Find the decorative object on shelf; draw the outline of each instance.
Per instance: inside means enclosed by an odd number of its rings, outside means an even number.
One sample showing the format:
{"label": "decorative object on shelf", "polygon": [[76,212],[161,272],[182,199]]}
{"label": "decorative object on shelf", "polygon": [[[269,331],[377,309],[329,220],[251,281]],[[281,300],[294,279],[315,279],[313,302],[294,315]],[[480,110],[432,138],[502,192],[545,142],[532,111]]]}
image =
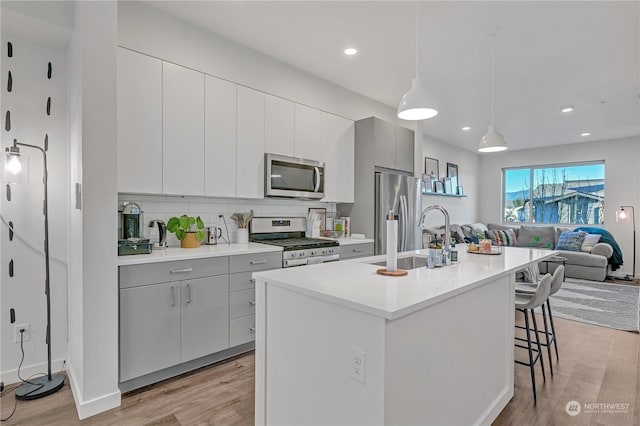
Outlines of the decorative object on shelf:
{"label": "decorative object on shelf", "polygon": [[435,184],[435,192],[437,193],[444,194],[444,189],[443,182],[439,180],[436,180],[434,184]]}
{"label": "decorative object on shelf", "polygon": [[44,223],[44,244],[45,278],[46,312],[47,322],[45,339],[47,347],[47,375],[26,381],[15,389],[15,393],[16,399],[25,400],[31,400],[40,398],[56,392],[64,386],[64,376],[51,374],[51,297],[50,274],[49,233],[48,194],[48,180],[47,157],[46,151],[37,146],[18,142],[14,138],[13,145],[7,152],[6,159],[9,173],[17,174],[29,172],[24,170],[20,162],[20,147],[35,149],[41,152],[43,156],[43,175],[44,197],[43,205]]}
{"label": "decorative object on shelf", "polygon": [[422,175],[422,182],[421,189],[422,193],[428,193],[433,192],[433,179],[431,175],[426,173]]}
{"label": "decorative object on shelf", "polygon": [[457,194],[457,187],[459,186],[458,169],[458,165],[451,163],[447,162],[447,175],[451,180],[452,191],[450,192],[453,194]]}
{"label": "decorative object on shelf", "polygon": [[502,151],[507,149],[507,144],[503,135],[498,132],[494,125],[494,98],[495,92],[494,85],[495,63],[495,40],[496,32],[501,29],[497,27],[488,35],[492,37],[491,81],[491,124],[488,129],[488,131],[483,137],[480,142],[478,149],[479,152],[495,152]]}
{"label": "decorative object on shelf", "polygon": [[327,213],[325,208],[308,208],[308,214],[307,233],[312,237],[326,236],[325,231],[326,229]]}
{"label": "decorative object on shelf", "polygon": [[180,218],[176,217],[171,217],[166,226],[168,231],[174,233],[181,243],[181,248],[199,248],[206,235],[204,229],[204,223],[199,216],[194,217],[183,215]]}
{"label": "decorative object on shelf", "polygon": [[425,157],[425,174],[431,175],[433,180],[436,181],[440,180],[439,175],[439,161],[436,159]]}
{"label": "decorative object on shelf", "polygon": [[407,120],[423,120],[435,117],[438,113],[434,97],[427,91],[419,73],[419,0],[416,0],[416,76],[412,81],[412,85],[408,92],[402,97],[398,110],[397,116],[402,119]]}
{"label": "decorative object on shelf", "polygon": [[447,194],[454,194],[453,189],[451,178],[447,177],[446,177],[442,179],[442,180],[444,188],[444,192]]}
{"label": "decorative object on shelf", "polygon": [[460,196],[464,196],[464,191],[462,186],[458,186],[457,185],[456,194]]}
{"label": "decorative object on shelf", "polygon": [[[620,206],[620,209],[616,211],[616,222],[621,222],[625,223],[632,222],[633,236],[633,268],[631,276],[627,274],[624,278],[624,280],[632,281],[635,279],[636,263],[636,236],[635,215],[635,211],[633,206]],[[625,209],[625,207],[631,209],[631,216]]]}

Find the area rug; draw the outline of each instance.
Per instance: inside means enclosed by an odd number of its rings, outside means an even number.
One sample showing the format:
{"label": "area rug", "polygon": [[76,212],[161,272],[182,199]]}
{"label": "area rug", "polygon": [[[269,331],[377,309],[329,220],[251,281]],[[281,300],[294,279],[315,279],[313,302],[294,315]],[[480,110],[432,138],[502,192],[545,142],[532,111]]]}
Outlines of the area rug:
{"label": "area rug", "polygon": [[554,317],[560,317],[572,320],[621,330],[639,332],[639,317],[640,287],[631,285],[621,285],[591,281],[567,278],[560,290],[551,297],[551,304]]}

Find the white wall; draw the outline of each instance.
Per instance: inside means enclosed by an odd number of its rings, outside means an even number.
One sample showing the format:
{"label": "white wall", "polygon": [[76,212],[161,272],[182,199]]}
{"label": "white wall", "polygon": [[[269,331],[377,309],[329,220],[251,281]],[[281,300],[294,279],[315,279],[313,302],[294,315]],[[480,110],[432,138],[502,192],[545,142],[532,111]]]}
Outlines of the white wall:
{"label": "white wall", "polygon": [[[483,222],[500,223],[502,210],[501,206],[502,186],[502,168],[507,167],[525,166],[601,160],[605,160],[605,228],[611,232],[623,251],[624,265],[615,274],[632,274],[633,238],[631,223],[615,223],[615,211],[619,205],[633,205],[636,210],[636,226],[638,226],[640,211],[640,172],[638,167],[640,155],[640,139],[636,138],[610,140],[543,148],[495,153],[480,156],[480,167],[478,176],[481,176],[478,196],[480,201],[478,215],[479,220]],[[640,245],[637,240],[636,250],[640,250]]]}
{"label": "white wall", "polygon": [[73,260],[72,268],[74,272],[82,271],[82,277],[73,276],[72,287],[70,328],[73,332],[70,337],[70,379],[79,417],[83,418],[120,405],[120,392],[118,388],[118,292],[115,242],[116,238],[117,218],[112,207],[117,204],[116,177],[116,77],[117,3],[111,1],[75,2],[75,32],[70,46],[71,70],[74,80],[70,83],[72,152],[82,158],[72,158],[73,175],[82,185],[83,192],[82,210],[73,212],[72,244],[82,248],[82,258]]}
{"label": "white wall", "polygon": [[[66,83],[66,56],[64,51],[47,47],[36,41],[28,40],[7,30],[4,19],[16,19],[16,14],[3,14],[1,74],[2,78],[2,150],[11,145],[14,138],[19,142],[44,147],[44,135],[49,135],[48,165],[49,231],[51,305],[52,371],[60,371],[67,352],[67,215],[68,149]],[[28,322],[31,327],[31,340],[24,343],[24,362],[19,374],[24,377],[47,370],[45,272],[44,248],[43,183],[43,156],[38,150],[22,147],[19,152],[27,157],[29,168],[29,182],[11,185],[12,200],[7,202],[6,185],[2,185],[0,208],[2,223],[0,227],[1,252],[0,321],[0,374],[5,383],[18,382],[18,367],[21,357],[19,344],[14,343],[14,327]],[[8,241],[8,221],[13,221],[15,233],[13,241]],[[7,92],[7,77],[10,70],[13,75],[13,92]],[[5,131],[6,110],[11,112],[11,131]],[[52,98],[51,116],[44,114],[48,95]],[[11,324],[9,320],[10,307],[16,310],[16,324]],[[11,258],[14,262],[14,278],[9,278],[8,267]],[[53,65],[52,80],[46,79],[48,61]],[[9,40],[13,45],[13,58],[7,57],[7,44]]]}
{"label": "white wall", "polygon": [[201,29],[171,16],[162,11],[138,2],[119,2],[118,21],[118,44],[136,51],[185,66],[262,91],[354,120],[375,116],[414,129],[414,123],[397,119],[395,109],[345,89],[327,81],[314,76],[261,53],[238,44],[219,35]]}
{"label": "white wall", "polygon": [[[479,192],[479,166],[480,162],[478,153],[465,150],[434,138],[426,134],[423,136],[422,153],[419,168],[424,173],[424,158],[428,157],[438,159],[440,179],[447,176],[447,162],[458,165],[459,183],[467,197],[452,197],[432,195],[422,195],[422,209],[430,205],[439,204],[449,211],[451,224],[464,224],[477,222],[478,204],[481,199]],[[426,227],[438,227],[444,224],[444,218],[436,212],[430,212],[425,218]]]}

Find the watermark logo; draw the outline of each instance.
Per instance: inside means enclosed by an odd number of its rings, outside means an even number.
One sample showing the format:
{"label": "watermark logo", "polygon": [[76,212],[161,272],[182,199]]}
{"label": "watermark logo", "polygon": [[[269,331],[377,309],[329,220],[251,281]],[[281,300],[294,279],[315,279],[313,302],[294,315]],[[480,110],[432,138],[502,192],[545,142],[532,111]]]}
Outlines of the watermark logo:
{"label": "watermark logo", "polygon": [[581,404],[578,402],[574,400],[570,401],[566,404],[565,409],[568,415],[573,416],[577,416],[581,411]]}

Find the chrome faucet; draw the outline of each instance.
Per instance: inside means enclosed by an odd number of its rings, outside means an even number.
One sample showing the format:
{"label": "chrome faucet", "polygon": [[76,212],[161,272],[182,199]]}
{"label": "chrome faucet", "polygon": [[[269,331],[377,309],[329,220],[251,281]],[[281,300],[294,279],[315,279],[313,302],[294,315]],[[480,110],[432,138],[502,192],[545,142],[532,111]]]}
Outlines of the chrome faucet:
{"label": "chrome faucet", "polygon": [[445,228],[444,245],[444,249],[448,250],[450,246],[450,217],[448,211],[443,207],[439,205],[432,205],[427,207],[422,211],[421,216],[420,222],[418,225],[419,228],[422,228],[424,221],[426,213],[432,210],[438,210],[442,212],[445,218]]}

